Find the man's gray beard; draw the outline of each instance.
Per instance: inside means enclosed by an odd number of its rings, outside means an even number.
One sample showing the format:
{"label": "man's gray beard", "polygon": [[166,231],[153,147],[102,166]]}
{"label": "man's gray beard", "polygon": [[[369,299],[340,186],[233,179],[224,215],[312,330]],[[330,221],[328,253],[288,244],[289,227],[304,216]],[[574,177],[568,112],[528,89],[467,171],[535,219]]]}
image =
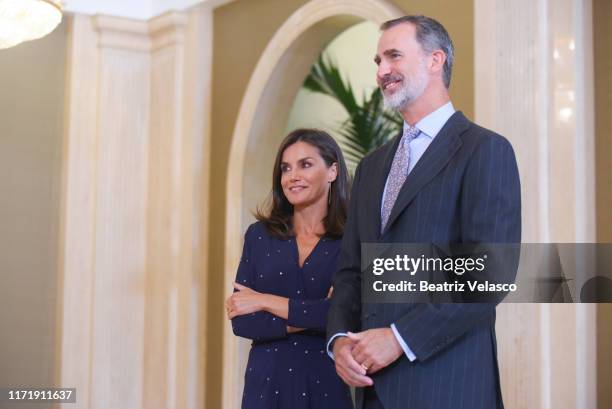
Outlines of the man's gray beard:
{"label": "man's gray beard", "polygon": [[409,86],[403,85],[401,88],[391,95],[387,96],[384,92],[383,94],[384,104],[387,109],[395,110],[400,111],[410,103],[414,98],[411,91]]}
{"label": "man's gray beard", "polygon": [[[407,83],[404,81],[401,88],[391,95],[387,96],[382,90],[385,108],[394,110],[401,111],[409,104],[423,94],[427,85],[427,80],[426,75],[422,75],[421,77],[411,83]],[[425,74],[422,71],[421,74]]]}

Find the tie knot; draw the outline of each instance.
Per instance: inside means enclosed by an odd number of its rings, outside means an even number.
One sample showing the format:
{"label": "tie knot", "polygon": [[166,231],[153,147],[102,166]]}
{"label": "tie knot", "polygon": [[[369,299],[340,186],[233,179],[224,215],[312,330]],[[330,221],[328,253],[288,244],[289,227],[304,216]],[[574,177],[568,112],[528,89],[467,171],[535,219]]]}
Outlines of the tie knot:
{"label": "tie knot", "polygon": [[409,141],[410,141],[417,137],[420,132],[420,130],[415,126],[410,126],[408,125],[405,129],[404,133],[404,137]]}

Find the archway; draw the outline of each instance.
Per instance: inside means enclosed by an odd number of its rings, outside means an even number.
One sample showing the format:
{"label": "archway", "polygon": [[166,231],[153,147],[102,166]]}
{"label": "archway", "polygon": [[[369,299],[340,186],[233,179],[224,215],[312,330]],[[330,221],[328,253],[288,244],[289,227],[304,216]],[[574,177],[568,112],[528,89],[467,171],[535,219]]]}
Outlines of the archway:
{"label": "archway", "polygon": [[[242,233],[246,227],[250,206],[261,199],[261,193],[268,190],[269,168],[275,152],[268,147],[277,145],[277,140],[283,133],[292,100],[321,49],[335,36],[350,26],[362,20],[368,20],[378,24],[403,14],[397,7],[383,0],[313,0],[294,12],[277,31],[262,54],[252,75],[242,101],[239,114],[233,134],[228,163],[226,229],[224,273],[225,288],[230,289],[241,253]],[[224,333],[224,344],[223,405],[228,408],[239,407],[243,382],[244,364],[249,346],[233,337],[230,323],[225,320]]]}

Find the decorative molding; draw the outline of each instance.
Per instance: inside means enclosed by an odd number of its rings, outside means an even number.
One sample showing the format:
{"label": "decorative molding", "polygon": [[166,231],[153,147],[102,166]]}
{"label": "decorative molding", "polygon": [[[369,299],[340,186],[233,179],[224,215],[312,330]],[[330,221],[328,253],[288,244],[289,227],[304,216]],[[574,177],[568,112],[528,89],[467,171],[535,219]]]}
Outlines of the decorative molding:
{"label": "decorative molding", "polygon": [[149,52],[151,46],[151,41],[149,35],[149,23],[141,21],[102,15],[92,17],[94,27],[99,34],[98,46],[103,47],[133,51]]}
{"label": "decorative molding", "polygon": [[185,39],[185,32],[188,22],[188,16],[184,13],[173,11],[171,11],[154,18],[149,23],[149,32],[152,42],[151,46],[153,51],[169,46],[183,43]]}
{"label": "decorative molding", "polygon": [[92,18],[95,28],[99,34],[99,46],[103,47],[133,51],[149,52],[180,43],[184,42],[184,33],[188,20],[186,13],[171,11],[152,19],[148,22],[115,17],[97,15]]}
{"label": "decorative molding", "polygon": [[95,29],[99,32],[99,46],[102,47],[134,51],[149,52],[180,43],[184,42],[184,32],[187,25],[188,19],[185,13],[171,11],[154,18],[148,22],[100,15],[92,17]]}

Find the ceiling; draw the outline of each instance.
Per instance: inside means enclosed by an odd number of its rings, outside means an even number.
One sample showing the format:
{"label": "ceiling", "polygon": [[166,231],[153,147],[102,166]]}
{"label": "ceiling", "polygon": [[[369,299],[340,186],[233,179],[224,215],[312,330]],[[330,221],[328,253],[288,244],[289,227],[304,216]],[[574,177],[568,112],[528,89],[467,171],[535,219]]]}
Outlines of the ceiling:
{"label": "ceiling", "polygon": [[63,0],[63,7],[66,12],[94,15],[99,14],[136,19],[143,20],[147,20],[171,10],[183,10],[200,3],[207,3],[214,7],[228,3],[234,0]]}

